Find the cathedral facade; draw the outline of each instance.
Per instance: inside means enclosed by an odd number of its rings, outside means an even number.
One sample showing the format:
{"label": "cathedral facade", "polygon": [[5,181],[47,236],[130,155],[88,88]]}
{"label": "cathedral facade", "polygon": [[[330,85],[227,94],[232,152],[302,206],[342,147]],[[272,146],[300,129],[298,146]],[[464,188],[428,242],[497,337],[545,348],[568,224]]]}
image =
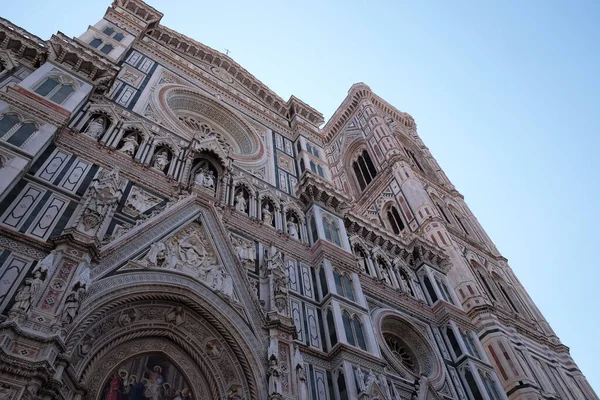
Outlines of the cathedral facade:
{"label": "cathedral facade", "polygon": [[327,123],[320,112],[293,96],[286,102],[229,57],[160,24],[162,14],[141,0],[115,0],[101,19],[76,39],[58,33],[46,41],[0,18],[0,399],[121,400],[149,399],[452,400],[598,399],[590,385],[457,191],[419,137],[413,117],[396,109],[361,83],[355,85]]}

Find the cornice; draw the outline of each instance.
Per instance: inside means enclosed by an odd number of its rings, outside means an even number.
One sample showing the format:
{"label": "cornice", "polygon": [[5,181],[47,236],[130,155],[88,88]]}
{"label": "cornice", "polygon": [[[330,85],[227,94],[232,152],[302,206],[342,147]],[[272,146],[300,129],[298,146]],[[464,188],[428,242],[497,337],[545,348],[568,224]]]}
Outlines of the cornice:
{"label": "cornice", "polygon": [[351,199],[337,189],[328,180],[324,179],[308,170],[305,170],[301,176],[300,181],[296,189],[296,195],[307,209],[313,203],[321,205],[328,210],[337,214],[343,215],[351,206]]}
{"label": "cornice", "polygon": [[[60,32],[52,36],[48,43],[52,60],[66,69],[71,71],[80,77],[94,84],[98,83],[99,80],[111,79],[115,77],[120,68],[116,66],[113,62],[93,52],[85,46],[76,38],[72,39]],[[78,61],[66,62],[68,55],[74,55]],[[86,62],[92,65],[89,70],[82,68]]]}
{"label": "cornice", "polygon": [[199,67],[196,67],[192,64],[182,62],[181,56],[173,54],[171,50],[167,48],[153,38],[147,36],[142,40],[134,44],[133,49],[137,50],[146,55],[150,54],[158,62],[164,62],[163,66],[178,74],[180,78],[185,79],[192,85],[194,85],[212,95],[218,94],[225,103],[234,103],[229,105],[233,106],[240,112],[247,114],[252,118],[256,118],[261,123],[267,127],[287,136],[290,140],[294,136],[288,124],[288,119],[269,109],[262,110],[260,102],[247,96],[244,96],[242,92],[232,87],[228,89],[229,85],[225,84],[220,80]]}
{"label": "cornice", "polygon": [[60,127],[67,122],[70,115],[69,112],[55,103],[23,88],[19,86],[9,86],[6,92],[0,92],[0,99],[15,108],[22,111],[27,115],[38,121],[42,121]]}
{"label": "cornice", "polygon": [[[323,122],[323,118],[322,114],[297,98],[293,96],[286,102],[280,97],[245,69],[228,56],[171,29],[163,25],[159,25],[148,34],[164,46],[171,46],[176,51],[201,62],[211,65],[224,70],[234,79],[258,98],[264,104],[284,118],[288,119],[294,114],[298,114],[316,126]],[[161,38],[166,35],[170,38],[167,42],[162,41]]]}

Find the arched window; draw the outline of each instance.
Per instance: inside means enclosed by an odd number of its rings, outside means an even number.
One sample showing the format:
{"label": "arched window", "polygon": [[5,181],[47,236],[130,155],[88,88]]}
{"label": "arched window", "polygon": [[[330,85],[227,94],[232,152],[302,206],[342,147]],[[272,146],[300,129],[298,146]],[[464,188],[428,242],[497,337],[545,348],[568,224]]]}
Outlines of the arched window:
{"label": "arched window", "polygon": [[14,128],[16,124],[18,124],[20,121],[17,115],[11,114],[7,114],[9,115],[4,115],[0,121],[0,137],[2,137]]}
{"label": "arched window", "polygon": [[470,370],[466,368],[465,373],[465,379],[472,395],[474,400],[483,400],[483,398],[478,387],[474,378]]}
{"label": "arched window", "polygon": [[496,385],[493,379],[489,373],[479,370],[480,377],[483,382],[489,397],[492,400],[501,400],[502,398],[499,393]]}
{"label": "arched window", "polygon": [[444,281],[440,278],[436,276],[435,279],[439,289],[442,296],[445,301],[451,304],[453,304],[452,298],[446,285]]}
{"label": "arched window", "polygon": [[464,342],[470,355],[474,357],[478,358],[480,357],[476,346],[474,342],[471,334],[467,332],[461,331],[461,333]]}
{"label": "arched window", "polygon": [[353,291],[352,283],[351,279],[348,276],[344,275],[342,277],[342,281],[345,297],[347,297],[349,300],[354,301],[355,299]]}
{"label": "arched window", "polygon": [[337,338],[334,321],[333,315],[331,309],[328,309],[326,318],[329,335],[330,344],[332,349],[337,343]]}
{"label": "arched window", "polygon": [[324,268],[320,268],[319,271],[319,278],[321,287],[322,297],[324,298],[328,293],[328,289],[325,272]]}
{"label": "arched window", "polygon": [[306,143],[306,148],[309,153],[312,153],[312,146],[308,143]]}
{"label": "arched window", "polygon": [[359,347],[363,350],[367,351],[364,335],[363,328],[359,316],[355,315],[351,317],[347,311],[342,311],[342,318],[343,322],[347,340],[350,345]]}
{"label": "arched window", "polygon": [[113,28],[108,27],[104,29],[103,32],[105,35],[110,36],[115,32]]}
{"label": "arched window", "polygon": [[434,303],[438,300],[438,298],[433,287],[431,282],[428,276],[424,274],[423,281],[425,286],[433,304]]}
{"label": "arched window", "polygon": [[55,78],[47,78],[34,92],[44,97],[48,96],[58,85],[59,87],[59,81]]}
{"label": "arched window", "polygon": [[96,48],[97,48],[103,43],[101,39],[97,38],[95,38],[89,43],[91,47]]}
{"label": "arched window", "polygon": [[358,316],[354,316],[352,323],[353,323],[354,332],[356,336],[356,341],[358,345],[361,349],[365,351],[367,350],[363,330],[363,328]]}
{"label": "arched window", "polygon": [[346,274],[341,274],[336,270],[333,271],[335,286],[336,284],[336,291],[339,295],[347,298],[352,301],[356,300],[355,299],[353,291],[352,282],[350,278]]}
{"label": "arched window", "polygon": [[377,171],[369,155],[365,149],[353,163],[352,166],[354,172],[360,187],[362,191],[368,186],[377,175]]}
{"label": "arched window", "polygon": [[405,148],[408,154],[412,159],[420,171],[424,172],[424,170],[413,152]]}
{"label": "arched window", "polygon": [[348,343],[353,346],[356,346],[356,343],[352,327],[352,322],[348,313],[347,312],[343,312],[342,314],[342,318],[345,332]]}
{"label": "arched window", "polygon": [[109,54],[114,48],[113,46],[109,44],[105,44],[100,50],[101,52],[105,54]]}
{"label": "arched window", "polygon": [[302,173],[306,168],[305,167],[305,163],[303,159],[301,159],[300,162],[300,169]]}
{"label": "arched window", "polygon": [[453,215],[462,229],[465,234],[468,235],[469,235],[469,231],[467,230],[464,222],[462,218],[457,215],[457,213],[453,213]]}
{"label": "arched window", "polygon": [[42,84],[38,86],[35,92],[41,96],[47,98],[52,101],[58,104],[62,104],[74,91],[73,86],[68,84],[62,84],[59,79],[52,77],[48,77]]}
{"label": "arched window", "polygon": [[451,327],[446,327],[445,329],[447,337],[452,349],[455,356],[458,357],[462,355],[462,351],[461,350],[457,339]]}
{"label": "arched window", "polygon": [[312,161],[310,161],[310,167],[311,171],[316,173],[317,171],[315,163]]}
{"label": "arched window", "polygon": [[451,224],[451,222],[443,208],[439,203],[435,202],[436,207],[437,207],[441,214],[443,216],[447,223]]}
{"label": "arched window", "polygon": [[116,33],[113,38],[115,41],[119,42],[124,38],[123,34],[119,33]]}
{"label": "arched window", "polygon": [[339,397],[340,400],[348,400],[348,395],[345,380],[343,371],[339,370],[338,373],[337,382]]}
{"label": "arched window", "polygon": [[387,210],[387,219],[391,227],[393,232],[396,234],[398,234],[405,229],[405,226],[396,207],[392,206],[390,206]]}
{"label": "arched window", "polygon": [[0,138],[13,145],[19,147],[21,146],[36,132],[37,128],[33,122],[23,123],[17,115],[13,114],[8,114],[0,117]]}
{"label": "arched window", "polygon": [[324,172],[321,166],[317,164],[317,172],[319,176],[324,177]]}
{"label": "arched window", "polygon": [[324,229],[325,237],[328,241],[335,243],[337,246],[341,246],[340,236],[338,227],[337,222],[327,217],[323,217],[323,225]]}

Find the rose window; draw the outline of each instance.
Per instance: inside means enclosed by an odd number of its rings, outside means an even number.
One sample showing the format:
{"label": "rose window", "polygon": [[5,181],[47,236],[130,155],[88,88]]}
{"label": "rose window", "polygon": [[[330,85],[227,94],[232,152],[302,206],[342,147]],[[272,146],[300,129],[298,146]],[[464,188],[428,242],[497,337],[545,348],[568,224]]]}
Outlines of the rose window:
{"label": "rose window", "polygon": [[390,350],[396,359],[404,366],[410,370],[414,372],[418,372],[416,365],[414,356],[407,345],[400,339],[393,335],[388,333],[384,334],[385,341]]}

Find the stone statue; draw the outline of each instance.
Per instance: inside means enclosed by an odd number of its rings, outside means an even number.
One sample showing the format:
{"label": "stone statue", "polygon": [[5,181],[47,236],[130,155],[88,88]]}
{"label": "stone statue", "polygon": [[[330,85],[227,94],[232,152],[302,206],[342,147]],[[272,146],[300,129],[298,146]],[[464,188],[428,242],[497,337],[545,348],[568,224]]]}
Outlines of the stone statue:
{"label": "stone statue", "polygon": [[166,245],[162,242],[154,242],[151,246],[148,254],[147,259],[150,265],[161,266],[164,262],[166,258]]}
{"label": "stone statue", "polygon": [[236,210],[243,213],[246,213],[246,203],[247,203],[242,192],[239,192],[237,196],[235,198],[236,202],[235,207]]}
{"label": "stone statue", "polygon": [[229,274],[225,274],[223,278],[223,282],[221,292],[225,295],[229,297],[232,297],[233,293],[233,280],[231,275]]}
{"label": "stone statue", "polygon": [[355,372],[355,374],[358,384],[359,393],[365,392],[366,390],[365,379],[365,375],[363,371],[359,368],[357,368]]}
{"label": "stone statue", "polygon": [[169,163],[169,161],[168,154],[166,150],[163,150],[154,156],[153,168],[157,169],[164,172],[165,168]]}
{"label": "stone statue", "polygon": [[95,139],[97,139],[103,134],[105,130],[104,123],[104,118],[102,117],[97,117],[90,121],[84,133],[91,137]]}
{"label": "stone statue", "polygon": [[262,210],[262,219],[264,224],[267,225],[272,225],[273,215],[269,210],[268,207],[265,206]]}
{"label": "stone statue", "polygon": [[76,290],[73,290],[66,299],[65,304],[63,311],[61,315],[61,324],[66,325],[72,323],[76,316],[80,307],[81,297],[82,293],[86,290],[82,287],[80,287]]}
{"label": "stone statue", "polygon": [[366,382],[365,385],[366,391],[370,391],[374,384],[377,384],[378,380],[372,370],[369,370],[369,372],[366,378]]}
{"label": "stone statue", "polygon": [[288,234],[293,238],[295,239],[299,239],[297,224],[290,220],[287,223]]}
{"label": "stone statue", "polygon": [[136,150],[139,145],[135,134],[129,134],[131,135],[128,135],[124,138],[124,142],[119,151],[126,154],[130,156],[133,156]]}
{"label": "stone statue", "polygon": [[304,367],[300,367],[302,368],[297,368],[298,386],[298,400],[309,400],[308,390],[307,377],[306,372]]}
{"label": "stone statue", "polygon": [[172,308],[170,311],[165,314],[165,318],[166,322],[171,323],[176,325],[180,325],[184,321],[183,308],[180,306],[179,306]]}
{"label": "stone statue", "polygon": [[182,262],[188,266],[193,267],[198,267],[203,264],[207,254],[201,239],[196,232],[192,232],[182,240],[179,244],[179,258]]}
{"label": "stone statue", "polygon": [[15,299],[15,303],[12,308],[13,311],[27,312],[39,291],[43,283],[42,274],[41,270],[35,270],[33,278],[27,278],[21,286],[17,292]]}
{"label": "stone statue", "polygon": [[268,371],[269,380],[268,381],[268,395],[277,394],[282,394],[281,373],[281,369],[278,365],[276,357],[272,356],[270,360],[270,365]]}
{"label": "stone statue", "polygon": [[197,173],[195,177],[195,183],[199,184],[204,187],[211,189],[215,189],[215,185],[214,176],[213,172],[209,169],[205,167],[205,168],[200,169]]}

